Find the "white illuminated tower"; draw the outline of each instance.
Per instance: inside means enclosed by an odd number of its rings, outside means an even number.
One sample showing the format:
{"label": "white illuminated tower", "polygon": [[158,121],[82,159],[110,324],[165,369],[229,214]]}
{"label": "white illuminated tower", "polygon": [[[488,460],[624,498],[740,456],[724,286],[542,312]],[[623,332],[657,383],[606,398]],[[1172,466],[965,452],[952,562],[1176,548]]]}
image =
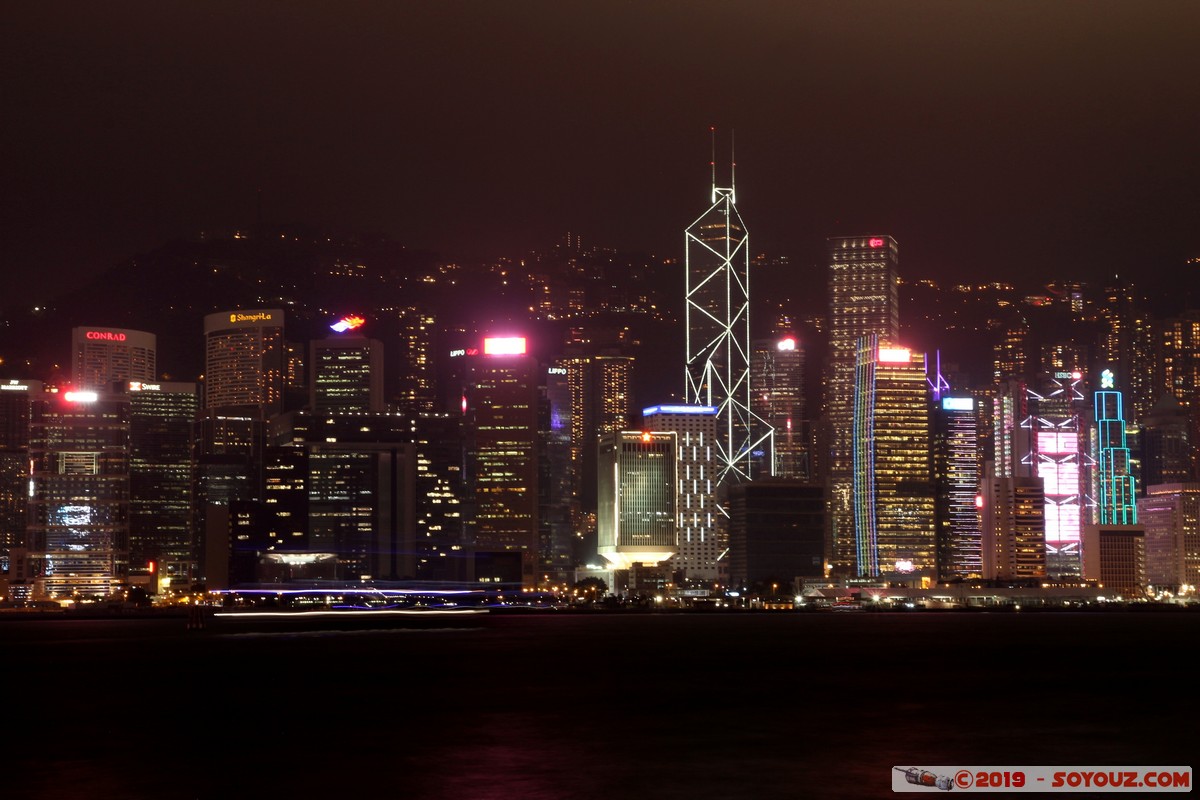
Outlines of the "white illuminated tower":
{"label": "white illuminated tower", "polygon": [[750,282],[748,233],[736,208],[732,165],[730,188],[717,187],[714,158],[710,207],[686,229],[686,348],[687,352],[685,400],[688,404],[717,407],[718,482],[739,482],[752,478],[752,462],[763,463],[765,474],[774,474],[773,429],[751,410],[749,315]]}

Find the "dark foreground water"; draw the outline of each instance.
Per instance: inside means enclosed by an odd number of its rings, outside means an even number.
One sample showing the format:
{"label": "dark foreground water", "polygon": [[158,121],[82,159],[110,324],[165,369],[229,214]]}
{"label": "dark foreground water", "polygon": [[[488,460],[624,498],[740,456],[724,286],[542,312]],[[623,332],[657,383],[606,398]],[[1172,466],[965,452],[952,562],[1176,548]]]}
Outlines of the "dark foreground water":
{"label": "dark foreground water", "polygon": [[764,614],[494,616],[473,630],[282,634],[190,634],[174,621],[0,622],[4,683],[2,796],[8,798],[657,798],[891,797],[891,765],[1189,765],[1195,762],[1197,613],[1013,613]]}

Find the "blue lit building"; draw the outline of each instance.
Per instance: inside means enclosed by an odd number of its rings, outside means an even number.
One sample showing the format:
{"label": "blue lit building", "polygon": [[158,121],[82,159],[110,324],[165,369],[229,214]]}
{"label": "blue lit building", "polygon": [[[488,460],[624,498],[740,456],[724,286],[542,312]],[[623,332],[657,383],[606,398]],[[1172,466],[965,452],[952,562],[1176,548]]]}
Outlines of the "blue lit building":
{"label": "blue lit building", "polygon": [[1106,369],[1101,374],[1101,389],[1094,393],[1096,457],[1096,490],[1095,521],[1101,525],[1133,525],[1137,523],[1137,511],[1135,481],[1130,465],[1130,450],[1127,445],[1122,393],[1114,389],[1113,373]]}
{"label": "blue lit building", "polygon": [[943,396],[936,405],[934,419],[934,468],[937,496],[938,575],[941,580],[982,577],[982,535],[979,510],[976,504],[981,480],[981,464],[975,398],[968,396]]}

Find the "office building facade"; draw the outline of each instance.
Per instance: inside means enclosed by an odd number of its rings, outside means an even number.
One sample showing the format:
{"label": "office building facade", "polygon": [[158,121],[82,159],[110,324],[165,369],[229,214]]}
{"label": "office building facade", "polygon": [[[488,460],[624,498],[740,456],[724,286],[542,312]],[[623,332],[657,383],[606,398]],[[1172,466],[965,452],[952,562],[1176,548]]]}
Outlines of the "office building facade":
{"label": "office building facade", "polygon": [[979,510],[976,503],[982,474],[975,398],[964,394],[942,396],[934,407],[934,471],[936,491],[938,574],[941,580],[960,578],[978,578],[982,576],[982,539]]}
{"label": "office building facade", "polygon": [[981,530],[981,577],[990,580],[1028,580],[1044,578],[1046,573],[1045,514],[1045,497],[1042,478],[997,474],[994,462],[986,462],[980,488],[979,507]]}
{"label": "office building facade", "polygon": [[722,515],[717,498],[717,479],[719,468],[716,443],[717,427],[717,408],[709,406],[661,405],[643,409],[643,430],[673,432],[677,439],[677,553],[670,560],[670,568],[684,583],[711,584],[722,579],[722,560],[728,553],[727,528],[720,524]]}
{"label": "office building facade", "polygon": [[194,529],[195,437],[199,411],[199,392],[196,383],[131,381],[127,385],[130,408],[130,503],[129,516],[130,562],[133,567],[143,567],[155,561],[158,574],[172,583],[185,583],[195,574],[198,555]]}
{"label": "office building facade", "polygon": [[852,467],[853,520],[856,546],[854,562],[856,576],[903,574],[935,578],[936,568],[935,500],[933,487],[930,396],[925,367],[925,356],[882,341],[877,335],[860,337],[856,360],[854,402],[851,430],[853,436]]}
{"label": "office building facade", "polygon": [[89,389],[104,392],[112,391],[115,384],[121,385],[128,381],[156,381],[157,342],[154,334],[141,331],[95,326],[83,326],[72,329],[72,384],[75,389]]}
{"label": "office building facade", "polygon": [[310,342],[310,372],[311,377],[309,405],[314,411],[325,413],[381,412],[385,410],[383,383],[383,345],[379,341],[348,333],[341,336],[331,337]]}
{"label": "office building facade", "polygon": [[28,547],[42,560],[45,591],[52,596],[106,596],[116,590],[126,575],[129,540],[129,461],[130,405],[127,394],[88,391],[49,393],[34,402],[30,422],[30,488],[27,535]]}
{"label": "office building facade", "polygon": [[899,304],[898,245],[892,237],[883,235],[850,236],[827,239],[829,274],[829,343],[824,402],[824,435],[829,493],[831,534],[829,555],[834,572],[841,575],[854,574],[857,545],[853,503],[854,451],[852,431],[856,363],[859,338],[876,334],[882,341],[897,341],[899,337]]}
{"label": "office building facade", "polygon": [[[777,338],[757,340],[753,343],[751,358],[751,375],[753,386],[752,409],[774,430],[774,473],[776,477],[791,479],[808,478],[808,448],[805,433],[805,408],[804,385],[805,351],[803,343],[793,334]],[[765,462],[755,459],[760,471]]]}
{"label": "office building facade", "polygon": [[284,312],[279,309],[221,311],[207,315],[204,322],[205,356],[204,409],[211,410],[238,408],[247,409],[260,418],[265,418],[282,410],[285,365]]}
{"label": "office building facade", "polygon": [[1146,495],[1138,500],[1139,524],[1145,531],[1146,578],[1148,585],[1157,590],[1183,595],[1193,595],[1200,590],[1200,483],[1188,482],[1147,486]]}
{"label": "office building facade", "polygon": [[605,434],[600,437],[598,457],[599,499],[597,514],[598,552],[616,569],[629,569],[636,564],[655,565],[670,558],[677,552],[677,438],[674,432],[624,431]]}

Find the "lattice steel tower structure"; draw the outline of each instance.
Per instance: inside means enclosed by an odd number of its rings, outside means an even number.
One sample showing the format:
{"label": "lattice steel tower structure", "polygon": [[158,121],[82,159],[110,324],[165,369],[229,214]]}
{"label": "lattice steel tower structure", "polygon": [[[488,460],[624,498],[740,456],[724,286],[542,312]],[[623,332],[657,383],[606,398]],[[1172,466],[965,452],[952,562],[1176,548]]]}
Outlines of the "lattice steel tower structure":
{"label": "lattice steel tower structure", "polygon": [[750,263],[748,233],[735,205],[734,163],[731,168],[729,189],[716,186],[715,137],[710,207],[685,230],[686,283],[686,403],[717,408],[718,482],[749,481],[756,473],[774,475],[773,429],[751,410],[749,301],[750,297]]}

